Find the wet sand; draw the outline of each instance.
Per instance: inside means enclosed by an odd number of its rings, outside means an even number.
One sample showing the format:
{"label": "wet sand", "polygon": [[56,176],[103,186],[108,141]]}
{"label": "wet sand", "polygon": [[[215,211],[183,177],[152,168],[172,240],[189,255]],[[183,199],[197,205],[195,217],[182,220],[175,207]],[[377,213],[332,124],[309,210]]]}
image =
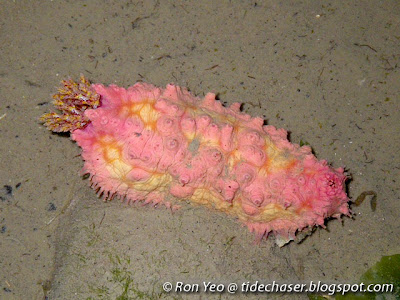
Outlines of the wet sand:
{"label": "wet sand", "polygon": [[[72,299],[113,299],[123,294],[123,289],[128,283],[130,296],[143,294],[155,298],[219,299],[219,294],[160,294],[162,282],[239,282],[243,281],[280,282],[357,282],[361,274],[384,255],[400,253],[399,194],[400,104],[399,68],[400,64],[400,4],[396,1],[329,2],[217,1],[93,1],[3,1],[0,10],[0,89],[1,93],[0,108],[0,299]],[[79,175],[83,162],[79,156],[80,150],[66,135],[51,134],[37,119],[51,108],[51,95],[61,80],[69,76],[77,79],[81,73],[96,82],[127,87],[139,80],[162,86],[172,82],[188,88],[199,97],[211,90],[225,103],[244,102],[244,111],[254,116],[263,116],[269,124],[289,130],[292,143],[310,143],[318,159],[326,159],[335,167],[345,166],[352,178],[348,185],[349,196],[354,200],[361,192],[372,190],[377,193],[377,208],[372,212],[368,200],[358,207],[352,206],[354,217],[327,222],[327,230],[320,228],[300,244],[292,243],[282,248],[277,247],[271,238],[255,246],[253,235],[228,216],[201,208],[185,207],[176,212],[139,206],[129,207],[118,202],[102,203]],[[306,294],[274,294],[276,298],[307,298]],[[239,294],[236,298],[258,299],[259,295]],[[225,293],[222,298],[235,298]]]}

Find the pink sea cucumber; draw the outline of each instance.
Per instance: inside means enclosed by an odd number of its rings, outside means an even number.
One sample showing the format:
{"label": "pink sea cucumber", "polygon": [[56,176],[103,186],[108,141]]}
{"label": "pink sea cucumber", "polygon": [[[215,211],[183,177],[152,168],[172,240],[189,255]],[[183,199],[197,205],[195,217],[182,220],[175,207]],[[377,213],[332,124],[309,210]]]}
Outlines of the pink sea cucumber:
{"label": "pink sea cucumber", "polygon": [[106,87],[100,84],[91,85],[82,75],[80,84],[71,80],[63,81],[63,86],[54,97],[56,106],[63,114],[49,113],[41,117],[47,127],[54,131],[70,131],[72,137],[82,149],[82,157],[85,161],[83,172],[89,173],[92,186],[106,199],[117,197],[131,202],[140,201],[172,207],[180,200],[186,200],[222,211],[237,218],[261,239],[273,232],[280,246],[293,239],[297,234],[309,231],[317,225],[324,226],[325,219],[331,217],[339,218],[342,214],[349,215],[348,198],[345,192],[346,177],[343,168],[332,169],[324,160],[318,161],[311,151],[311,147],[292,144],[287,139],[287,131],[263,124],[263,118],[253,118],[241,112],[239,102],[224,108],[213,93],[209,93],[202,99],[195,97],[185,89],[171,84],[164,89],[145,83],[137,83],[127,89],[114,85]]}

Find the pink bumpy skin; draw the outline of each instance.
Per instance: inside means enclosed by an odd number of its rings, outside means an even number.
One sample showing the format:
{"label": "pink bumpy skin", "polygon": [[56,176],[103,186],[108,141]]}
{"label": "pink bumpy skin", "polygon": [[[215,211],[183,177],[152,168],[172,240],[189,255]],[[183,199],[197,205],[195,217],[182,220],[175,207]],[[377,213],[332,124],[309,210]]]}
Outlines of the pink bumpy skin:
{"label": "pink bumpy skin", "polygon": [[318,161],[311,152],[311,148],[290,143],[287,139],[287,132],[269,125],[265,126],[261,118],[253,118],[241,112],[239,102],[224,108],[210,92],[202,100],[179,87],[169,84],[164,90],[144,83],[137,83],[127,89],[113,85],[106,87],[100,84],[90,86],[100,97],[100,107],[86,110],[84,114],[91,122],[85,127],[72,131],[72,137],[82,149],[82,156],[85,162],[83,172],[91,174],[92,186],[107,199],[117,197],[131,201],[142,201],[155,204],[161,203],[173,208],[179,200],[188,200],[192,203],[214,208],[236,217],[260,238],[275,234],[278,244],[282,245],[295,238],[296,234],[309,231],[316,225],[324,226],[325,218],[349,215],[348,198],[344,190],[346,177],[342,168],[333,169],[324,161]]}

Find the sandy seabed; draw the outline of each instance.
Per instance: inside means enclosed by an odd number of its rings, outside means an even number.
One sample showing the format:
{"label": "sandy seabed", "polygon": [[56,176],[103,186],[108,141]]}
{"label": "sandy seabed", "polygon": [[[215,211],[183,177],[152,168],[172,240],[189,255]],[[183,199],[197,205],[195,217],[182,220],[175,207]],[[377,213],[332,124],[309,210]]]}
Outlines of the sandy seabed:
{"label": "sandy seabed", "polygon": [[[125,286],[129,297],[141,296],[145,299],[226,299],[259,299],[256,294],[182,293],[163,294],[161,288],[164,282],[200,283],[207,281],[222,283],[249,281],[272,282],[357,282],[361,274],[384,255],[400,253],[399,193],[400,169],[400,75],[400,2],[391,1],[118,1],[3,1],[0,10],[0,189],[0,299],[113,299],[124,294]],[[127,87],[140,80],[162,86],[172,82],[187,87],[195,94],[201,96],[210,91],[217,93],[223,103],[244,102],[244,111],[254,116],[262,116],[272,125],[290,131],[290,140],[295,143],[310,143],[318,159],[327,159],[334,167],[345,166],[352,178],[348,185],[349,196],[354,199],[363,191],[372,190],[377,193],[377,209],[372,211],[368,201],[357,207],[351,206],[355,217],[329,221],[326,229],[319,229],[301,243],[278,248],[271,238],[255,246],[253,235],[235,221],[222,214],[201,208],[186,206],[175,212],[136,205],[132,207],[116,202],[102,203],[78,173],[83,164],[79,156],[80,149],[64,135],[51,134],[37,119],[51,108],[51,96],[61,79],[71,76],[76,79],[82,73],[93,81]],[[275,294],[270,296],[281,299],[292,298],[307,299],[307,294]]]}

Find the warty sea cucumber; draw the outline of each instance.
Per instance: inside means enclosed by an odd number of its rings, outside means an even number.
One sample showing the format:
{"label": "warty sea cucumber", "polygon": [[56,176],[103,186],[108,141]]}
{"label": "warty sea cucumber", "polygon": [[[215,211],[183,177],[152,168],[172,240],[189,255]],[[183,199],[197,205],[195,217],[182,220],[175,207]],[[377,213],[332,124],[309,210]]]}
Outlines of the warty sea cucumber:
{"label": "warty sea cucumber", "polygon": [[106,201],[115,197],[131,202],[140,201],[155,204],[161,203],[174,209],[178,200],[187,200],[192,203],[214,208],[237,218],[261,239],[273,232],[277,243],[281,246],[318,226],[324,226],[325,219],[331,217],[338,218],[342,215],[349,215],[348,198],[345,192],[346,177],[343,168],[332,169],[325,160],[318,161],[309,147],[290,143],[287,139],[287,131],[263,124],[263,118],[253,118],[241,112],[239,102],[225,108],[215,98],[215,94],[209,93],[202,99],[195,97],[185,89],[171,84],[164,89],[158,88],[150,84],[139,82],[127,89],[114,85],[106,87],[100,84],[91,84],[81,75],[81,81],[65,80],[62,86],[54,96],[54,104],[62,113],[47,113],[40,118],[50,130],[57,132],[71,132],[71,136],[82,149],[84,164],[83,173],[89,173],[92,186]]}

